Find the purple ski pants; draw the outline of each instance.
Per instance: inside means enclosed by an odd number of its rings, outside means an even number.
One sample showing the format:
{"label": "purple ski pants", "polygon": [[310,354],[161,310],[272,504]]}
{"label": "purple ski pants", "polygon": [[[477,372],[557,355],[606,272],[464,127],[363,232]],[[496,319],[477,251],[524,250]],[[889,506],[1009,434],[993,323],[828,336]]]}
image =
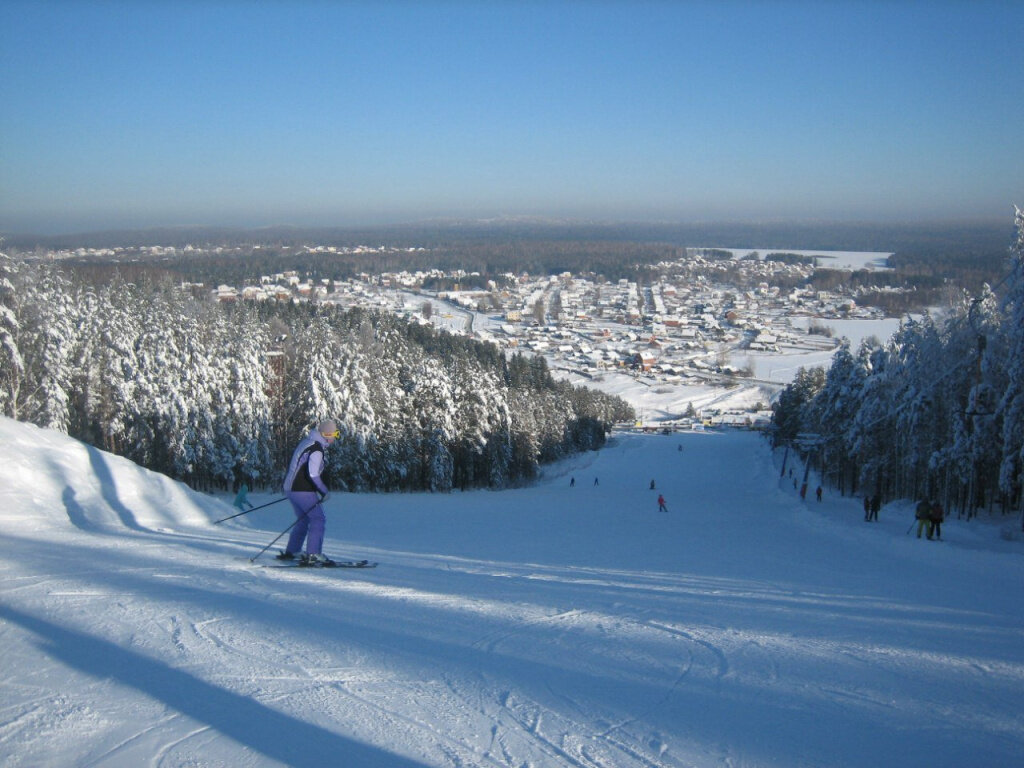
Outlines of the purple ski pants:
{"label": "purple ski pants", "polygon": [[287,552],[297,554],[302,551],[302,545],[305,540],[307,554],[321,554],[325,529],[325,513],[319,501],[319,495],[314,492],[294,492],[290,491],[285,494],[291,503],[295,514],[298,520],[292,529],[288,541]]}

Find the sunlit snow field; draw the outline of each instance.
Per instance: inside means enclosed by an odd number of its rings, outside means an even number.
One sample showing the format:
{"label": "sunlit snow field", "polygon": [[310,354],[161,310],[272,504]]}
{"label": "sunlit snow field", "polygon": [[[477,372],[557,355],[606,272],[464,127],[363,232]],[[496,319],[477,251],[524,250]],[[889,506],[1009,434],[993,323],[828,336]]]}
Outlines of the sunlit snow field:
{"label": "sunlit snow field", "polygon": [[[788,471],[757,435],[745,432],[615,436],[608,448],[549,467],[535,487],[501,492],[331,496],[326,552],[381,562],[375,570],[270,569],[271,557],[248,560],[291,522],[286,502],[216,526],[212,521],[232,513],[230,497],[204,495],[52,432],[0,419],[0,515],[1,763],[6,766],[714,766],[1012,766],[1024,755],[1024,565],[1018,520],[947,521],[942,543],[914,537],[909,503],[886,505],[878,523],[864,523],[860,499],[799,500]],[[657,493],[664,493],[669,512],[657,512]],[[257,505],[277,496],[250,494]]]}

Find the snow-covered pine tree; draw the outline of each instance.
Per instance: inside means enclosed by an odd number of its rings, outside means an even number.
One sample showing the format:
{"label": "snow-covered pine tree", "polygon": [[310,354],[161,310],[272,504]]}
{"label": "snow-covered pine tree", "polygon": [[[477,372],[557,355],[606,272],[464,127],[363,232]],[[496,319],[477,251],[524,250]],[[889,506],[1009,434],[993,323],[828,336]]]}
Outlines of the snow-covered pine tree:
{"label": "snow-covered pine tree", "polygon": [[983,441],[996,448],[991,440],[985,440],[984,434],[990,431],[994,404],[986,406],[987,414],[979,410],[980,401],[987,399],[981,376],[981,359],[987,346],[986,328],[996,316],[988,314],[995,308],[991,291],[985,285],[981,297],[973,300],[964,293],[951,307],[944,331],[941,358],[933,368],[942,373],[937,379],[944,431],[940,444],[933,450],[929,465],[934,487],[946,509],[963,508],[981,496],[990,496],[997,487],[997,457],[988,462],[977,463],[978,453]]}
{"label": "snow-covered pine tree", "polygon": [[270,336],[266,327],[251,309],[244,307],[234,311],[225,327],[234,342],[229,356],[232,362],[229,373],[230,411],[232,418],[235,481],[248,483],[251,487],[268,482],[274,474],[271,414],[270,388],[270,367],[267,354],[270,349]]}
{"label": "snow-covered pine tree", "polygon": [[348,478],[347,484],[351,487],[364,488],[373,472],[370,445],[371,438],[376,430],[376,418],[371,399],[369,374],[365,368],[365,359],[359,343],[350,335],[338,343],[337,356],[331,373],[337,397],[337,405],[329,413],[337,422],[342,435],[332,449],[332,464],[336,456],[338,472],[344,471]]}
{"label": "snow-covered pine tree", "polygon": [[846,430],[849,453],[858,467],[860,475],[859,483],[864,493],[876,494],[887,499],[894,491],[894,470],[897,455],[893,451],[895,427],[893,366],[890,362],[894,351],[891,341],[882,346],[873,346],[868,343],[862,344],[857,356],[867,373],[862,385],[857,411]]}
{"label": "snow-covered pine tree", "polygon": [[459,416],[458,425],[458,434],[453,450],[455,481],[458,486],[464,488],[482,484],[488,484],[494,480],[487,469],[485,450],[491,434],[498,432],[508,433],[508,410],[494,372],[486,370],[480,361],[466,354],[457,354],[451,361],[449,366],[453,382],[454,407]]}
{"label": "snow-covered pine tree", "polygon": [[412,395],[414,388],[410,368],[415,353],[404,335],[391,323],[378,325],[375,330],[375,346],[365,361],[365,365],[370,406],[374,416],[375,430],[369,437],[367,444],[369,472],[363,482],[370,488],[385,490],[412,490],[415,486],[416,449],[418,430]]}
{"label": "snow-covered pine tree", "polygon": [[453,464],[450,447],[457,433],[457,415],[454,409],[454,395],[451,381],[441,361],[432,357],[424,357],[414,374],[413,411],[417,420],[418,452],[422,487],[437,491],[447,491],[453,487]]}
{"label": "snow-covered pine tree", "polygon": [[268,332],[250,307],[241,305],[228,308],[204,308],[201,324],[206,348],[207,368],[203,381],[207,393],[204,398],[210,403],[210,427],[212,431],[209,441],[211,453],[206,470],[214,479],[233,489],[243,482],[254,487],[267,481],[273,473],[267,362],[266,353],[269,348]]}
{"label": "snow-covered pine tree", "polygon": [[84,421],[94,425],[94,430],[101,434],[100,448],[122,455],[130,455],[128,448],[132,423],[137,419],[138,404],[136,394],[139,384],[138,372],[139,366],[136,344],[139,331],[139,318],[136,304],[139,299],[137,289],[124,283],[119,277],[97,290],[98,305],[96,326],[100,334],[100,340],[93,348],[93,364],[96,368],[99,387],[97,398],[89,401],[95,408]]}
{"label": "snow-covered pine tree", "polygon": [[509,475],[510,481],[515,484],[531,481],[536,477],[541,455],[540,440],[540,429],[536,422],[531,391],[525,387],[511,387],[509,394],[510,402],[511,424]]}
{"label": "snow-covered pine tree", "polygon": [[775,446],[793,444],[801,432],[815,432],[819,426],[813,417],[813,399],[825,384],[825,370],[819,367],[808,369],[801,367],[797,372],[793,381],[782,390],[773,407],[773,442]]}
{"label": "snow-covered pine tree", "polygon": [[196,460],[197,445],[204,428],[208,410],[196,402],[194,369],[206,367],[200,355],[194,327],[187,321],[168,286],[154,286],[141,290],[135,307],[138,312],[138,333],[135,344],[137,369],[133,418],[129,421],[127,450],[129,457],[143,465],[174,477],[187,478],[197,471]]}
{"label": "snow-covered pine tree", "polygon": [[74,300],[70,283],[58,270],[46,268],[40,271],[38,287],[42,294],[49,297],[45,303],[45,310],[39,314],[43,327],[39,365],[39,379],[38,412],[34,422],[40,426],[67,433],[70,421],[69,402],[73,372],[71,353],[77,342]]}
{"label": "snow-covered pine tree", "polygon": [[16,312],[17,293],[13,279],[17,266],[6,253],[0,251],[0,414],[16,418],[15,404],[17,389],[25,366],[16,342],[19,328]]}
{"label": "snow-covered pine tree", "polygon": [[842,492],[856,493],[856,467],[849,450],[850,438],[848,430],[860,406],[863,385],[867,375],[863,358],[857,358],[851,353],[849,340],[844,338],[833,356],[831,365],[826,374],[824,385],[812,401],[809,412],[815,425],[813,431],[820,435],[822,440],[821,449],[822,470],[833,478]]}
{"label": "snow-covered pine tree", "polygon": [[101,342],[103,329],[100,297],[90,287],[76,286],[74,290],[74,307],[73,320],[75,327],[75,345],[69,354],[71,370],[68,434],[91,445],[102,445],[102,432],[94,418],[100,406],[100,400],[103,388],[98,361],[100,357],[98,347]]}
{"label": "snow-covered pine tree", "polygon": [[18,344],[20,325],[18,318],[19,296],[15,281],[20,264],[16,263],[5,253],[0,252],[0,412],[11,418],[18,418],[18,398],[24,372],[24,363]]}
{"label": "snow-covered pine tree", "polygon": [[13,407],[18,419],[61,431],[67,431],[69,422],[68,397],[71,375],[69,353],[74,344],[73,306],[68,283],[57,270],[47,266],[22,264],[19,268],[14,315],[16,325],[14,345],[20,355],[21,367],[11,372],[19,379],[13,394]]}
{"label": "snow-covered pine tree", "polygon": [[930,495],[935,491],[928,468],[932,453],[941,443],[941,405],[939,398],[938,378],[943,372],[937,367],[941,362],[941,340],[932,316],[926,313],[921,320],[909,320],[894,335],[898,373],[895,391],[896,430],[895,435],[899,458],[897,465],[901,472],[901,497],[916,498]]}
{"label": "snow-covered pine tree", "polygon": [[[1006,334],[1002,331],[1003,317],[999,309],[999,301],[987,284],[978,299],[971,305],[968,316],[970,330],[978,335],[970,359],[973,376],[967,396],[965,410],[956,423],[954,458],[959,470],[959,478],[964,487],[960,494],[970,514],[973,510],[974,486],[1001,487],[999,473],[1002,450],[1002,414],[998,406],[1001,392],[1007,392],[1009,371]],[[966,446],[959,445],[966,438]]]}
{"label": "snow-covered pine tree", "polygon": [[288,444],[293,445],[304,436],[310,427],[325,418],[342,419],[347,395],[339,389],[336,368],[343,364],[340,346],[335,332],[326,313],[315,313],[308,325],[296,330],[289,376],[286,383],[286,393],[288,428]]}
{"label": "snow-covered pine tree", "polygon": [[1019,506],[1024,507],[1024,395],[1024,211],[1017,207],[1015,217],[1016,239],[1011,251],[1011,268],[1002,308],[1006,319],[1002,326],[1006,336],[1006,389],[998,404],[998,410],[1002,420],[1002,456],[999,479],[1000,487],[1007,498],[1016,499]]}

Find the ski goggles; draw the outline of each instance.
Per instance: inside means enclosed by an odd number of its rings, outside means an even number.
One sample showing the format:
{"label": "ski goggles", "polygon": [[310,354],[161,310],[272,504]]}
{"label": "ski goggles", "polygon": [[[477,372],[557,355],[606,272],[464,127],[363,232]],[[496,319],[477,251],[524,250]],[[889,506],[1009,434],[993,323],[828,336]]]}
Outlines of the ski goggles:
{"label": "ski goggles", "polygon": [[340,438],[340,430],[334,430],[336,431],[325,433],[321,433],[323,437],[327,438],[336,439]]}

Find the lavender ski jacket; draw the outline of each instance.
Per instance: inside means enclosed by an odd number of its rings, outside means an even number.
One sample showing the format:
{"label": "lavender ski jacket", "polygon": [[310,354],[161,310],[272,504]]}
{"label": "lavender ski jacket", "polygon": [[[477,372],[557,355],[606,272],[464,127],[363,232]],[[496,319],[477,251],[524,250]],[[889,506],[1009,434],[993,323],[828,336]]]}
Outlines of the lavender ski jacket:
{"label": "lavender ski jacket", "polygon": [[299,443],[294,452],[282,487],[285,492],[318,492],[326,495],[329,491],[320,476],[324,466],[324,449],[328,444],[327,439],[323,437],[317,429],[313,429],[306,438]]}

